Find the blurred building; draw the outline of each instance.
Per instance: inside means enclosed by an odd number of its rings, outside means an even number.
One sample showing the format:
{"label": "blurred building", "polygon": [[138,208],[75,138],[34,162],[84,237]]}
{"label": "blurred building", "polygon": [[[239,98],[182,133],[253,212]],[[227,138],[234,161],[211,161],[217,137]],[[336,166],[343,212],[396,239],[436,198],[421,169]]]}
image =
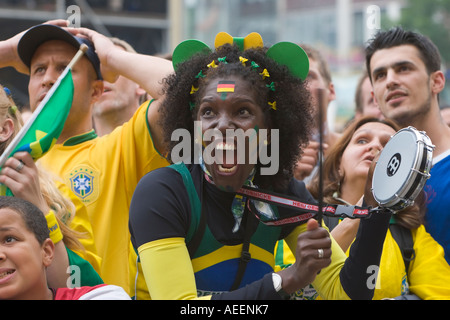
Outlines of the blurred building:
{"label": "blurred building", "polygon": [[[5,39],[31,26],[51,19],[62,18],[72,20],[74,12],[71,8],[79,9],[79,24],[84,27],[92,28],[104,34],[119,37],[129,42],[138,52],[146,54],[159,54],[170,53],[180,41],[190,38],[199,39],[212,46],[216,34],[220,31],[225,31],[234,36],[244,36],[251,32],[260,32],[267,46],[282,40],[310,44],[321,50],[330,65],[337,91],[338,97],[329,118],[341,122],[352,116],[354,88],[364,62],[363,48],[365,43],[380,26],[382,16],[386,15],[392,18],[399,16],[403,0],[232,0],[0,0],[0,39]],[[20,103],[24,104],[28,101],[26,91],[27,77],[8,69],[0,70],[0,82],[12,87]]]}
{"label": "blurred building", "polygon": [[394,20],[399,17],[403,1],[381,0],[226,0],[184,0],[184,38],[196,38],[212,45],[216,32],[225,31],[234,36],[244,36],[253,31],[260,33],[267,45],[282,41],[311,44],[320,50],[330,65],[337,92],[337,100],[329,110],[329,118],[340,127],[353,115],[354,109],[353,97],[356,84],[361,71],[364,65],[364,55],[363,50],[366,42],[380,28],[382,17],[386,16]]}
{"label": "blurred building", "polygon": [[[166,53],[170,47],[169,43],[170,25],[168,15],[170,0],[52,0],[0,0],[0,40],[6,39],[34,25],[53,19],[67,19],[72,23],[77,23],[81,26],[96,30],[106,35],[122,38],[131,44],[139,53],[152,54]],[[11,68],[0,69],[0,83],[9,87],[14,94],[17,104],[24,105],[28,103],[27,86],[27,76],[19,74]]]}

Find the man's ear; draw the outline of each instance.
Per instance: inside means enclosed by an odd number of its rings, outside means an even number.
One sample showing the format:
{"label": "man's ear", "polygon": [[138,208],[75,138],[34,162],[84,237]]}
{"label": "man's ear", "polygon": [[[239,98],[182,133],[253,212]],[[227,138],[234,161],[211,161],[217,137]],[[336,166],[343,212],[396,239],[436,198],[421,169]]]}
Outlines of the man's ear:
{"label": "man's ear", "polygon": [[437,71],[432,73],[431,73],[430,77],[431,81],[431,89],[433,93],[438,94],[444,89],[445,85],[445,76],[442,71]]}
{"label": "man's ear", "polygon": [[51,239],[49,238],[47,238],[42,245],[43,262],[45,267],[46,267],[50,266],[53,260],[54,256],[55,249],[55,245]]}
{"label": "man's ear", "polygon": [[14,123],[12,119],[7,118],[0,127],[0,142],[4,142],[8,140],[12,135],[14,132]]}
{"label": "man's ear", "polygon": [[333,82],[329,82],[331,83],[328,86],[328,99],[329,101],[333,101],[336,100],[336,93],[335,88]]}
{"label": "man's ear", "polygon": [[104,89],[104,82],[101,80],[95,80],[94,82],[93,80],[92,89],[93,89],[92,94],[92,101],[96,101],[100,98],[103,93]]}
{"label": "man's ear", "polygon": [[373,90],[372,89],[370,93],[372,98],[375,105],[379,106],[378,103],[377,99],[376,98]]}

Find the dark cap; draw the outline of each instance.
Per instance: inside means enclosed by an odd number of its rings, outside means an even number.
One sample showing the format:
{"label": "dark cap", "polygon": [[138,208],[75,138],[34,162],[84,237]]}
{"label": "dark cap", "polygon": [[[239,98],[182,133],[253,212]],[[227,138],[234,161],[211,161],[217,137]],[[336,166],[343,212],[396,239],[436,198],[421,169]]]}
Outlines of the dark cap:
{"label": "dark cap", "polygon": [[100,62],[92,42],[85,38],[77,37],[57,26],[46,24],[42,24],[31,28],[23,35],[18,44],[18,52],[19,56],[26,66],[30,67],[32,58],[35,52],[40,45],[47,41],[54,40],[60,40],[70,44],[78,50],[81,44],[85,44],[89,47],[85,54],[93,66],[97,75],[97,79],[102,80],[102,76],[100,70]]}

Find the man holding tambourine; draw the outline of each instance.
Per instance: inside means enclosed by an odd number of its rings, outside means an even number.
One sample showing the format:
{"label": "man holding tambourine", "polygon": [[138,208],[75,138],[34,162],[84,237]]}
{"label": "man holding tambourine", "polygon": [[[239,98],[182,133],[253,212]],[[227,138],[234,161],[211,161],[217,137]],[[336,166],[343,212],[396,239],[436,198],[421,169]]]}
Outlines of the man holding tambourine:
{"label": "man holding tambourine", "polygon": [[404,31],[400,27],[385,32],[381,32],[371,41],[366,49],[366,62],[368,71],[372,81],[374,97],[385,117],[392,119],[404,127],[412,126],[422,131],[426,132],[435,147],[432,162],[432,168],[424,189],[427,194],[427,200],[426,229],[437,242],[443,246],[446,260],[450,263],[450,231],[448,227],[450,223],[450,177],[448,173],[450,169],[450,129],[441,118],[438,97],[445,85],[445,76],[440,69],[441,64],[439,51],[433,43],[426,37],[417,33]]}

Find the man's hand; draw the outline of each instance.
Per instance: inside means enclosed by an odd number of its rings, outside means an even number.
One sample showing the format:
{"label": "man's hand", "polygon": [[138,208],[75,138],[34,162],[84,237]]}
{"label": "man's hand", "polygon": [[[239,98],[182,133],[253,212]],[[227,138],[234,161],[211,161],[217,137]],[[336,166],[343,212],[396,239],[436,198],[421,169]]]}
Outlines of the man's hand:
{"label": "man's hand", "polygon": [[[0,42],[0,68],[8,67],[12,67],[21,73],[29,74],[29,68],[23,63],[18,54],[17,46],[20,40],[23,35],[28,29],[6,40]],[[68,20],[58,19],[56,20],[49,20],[43,24],[50,24],[62,27],[68,27]]]}
{"label": "man's hand", "polygon": [[[314,168],[317,164],[319,157],[319,152],[320,146],[319,142],[311,140],[307,147],[303,149],[303,153],[301,157],[296,164],[294,171],[294,177],[299,180],[303,180],[311,174]],[[328,145],[324,144],[323,149],[324,153],[328,146]]]}
{"label": "man's hand", "polygon": [[112,65],[111,60],[115,53],[120,54],[125,51],[120,49],[107,37],[93,30],[86,28],[66,28],[66,30],[76,37],[86,38],[92,42],[94,46],[100,61],[101,72],[104,80],[113,83],[116,81],[120,74],[117,71],[110,67]]}
{"label": "man's hand", "polygon": [[321,227],[320,228],[316,219],[310,219],[307,223],[307,230],[298,236],[296,252],[296,261],[291,267],[281,270],[279,273],[283,280],[283,289],[288,293],[294,292],[304,287],[313,282],[316,276],[320,270],[328,266],[331,262],[331,239],[328,231]]}

